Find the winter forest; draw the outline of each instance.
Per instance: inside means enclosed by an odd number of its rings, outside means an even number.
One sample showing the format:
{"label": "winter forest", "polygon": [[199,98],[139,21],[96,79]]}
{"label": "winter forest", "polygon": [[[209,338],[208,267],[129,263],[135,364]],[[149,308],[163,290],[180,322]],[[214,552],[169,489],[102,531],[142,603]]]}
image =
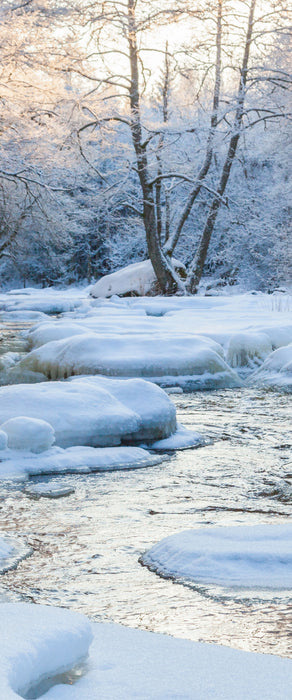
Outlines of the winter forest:
{"label": "winter forest", "polygon": [[[151,258],[161,291],[168,293],[186,289],[195,292],[203,274],[214,286],[238,285],[243,289],[271,291],[286,284],[292,271],[291,194],[291,14],[287,0],[220,0],[213,2],[166,1],[90,2],[69,0],[2,0],[0,9],[1,67],[0,273],[2,286],[71,284],[83,280],[92,281],[127,264]],[[183,281],[171,262],[172,255],[184,265]]]}

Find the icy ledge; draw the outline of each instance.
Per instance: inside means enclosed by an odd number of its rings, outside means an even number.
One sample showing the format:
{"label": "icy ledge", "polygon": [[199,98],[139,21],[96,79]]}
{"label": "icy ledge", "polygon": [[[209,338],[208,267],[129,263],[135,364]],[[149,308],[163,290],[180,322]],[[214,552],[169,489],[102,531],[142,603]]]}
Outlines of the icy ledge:
{"label": "icy ledge", "polygon": [[205,584],[217,584],[225,586],[254,587],[273,589],[288,589],[292,587],[292,524],[286,525],[265,525],[210,528],[184,531],[167,537],[153,547],[141,557],[141,562],[160,575],[181,579],[182,578]]}
{"label": "icy ledge", "polygon": [[292,668],[291,660],[269,655],[254,654],[209,644],[197,643],[110,624],[90,624],[82,615],[51,607],[22,604],[2,604],[0,608],[3,633],[0,640],[0,697],[4,700],[18,700],[28,695],[27,691],[37,686],[42,679],[55,677],[63,671],[72,669],[89,653],[84,675],[73,685],[64,685],[57,681],[44,696],[49,700],[142,700],[164,700],[175,697],[184,700],[247,700],[280,700],[291,700]]}

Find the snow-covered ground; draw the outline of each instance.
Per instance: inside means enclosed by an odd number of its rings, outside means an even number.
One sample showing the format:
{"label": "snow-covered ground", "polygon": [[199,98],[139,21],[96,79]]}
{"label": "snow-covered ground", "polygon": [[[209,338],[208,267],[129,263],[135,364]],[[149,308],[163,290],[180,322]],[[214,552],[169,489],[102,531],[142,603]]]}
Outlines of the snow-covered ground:
{"label": "snow-covered ground", "polygon": [[142,556],[142,560],[145,565],[165,576],[171,576],[177,579],[187,579],[199,583],[205,583],[219,584],[223,586],[256,587],[278,589],[292,589],[292,524],[286,525],[263,525],[259,526],[210,528],[195,530],[189,530],[169,536],[157,544]]}
{"label": "snow-covered ground", "polygon": [[[0,695],[3,700],[17,700],[21,697],[44,697],[48,700],[143,700],[240,700],[291,700],[292,664],[290,660],[268,655],[254,654],[209,644],[196,643],[109,624],[91,624],[83,616],[63,609],[25,604],[1,604],[0,609],[2,631],[0,641]],[[72,684],[75,669],[82,663],[80,677]],[[67,681],[64,672],[69,672]]]}
{"label": "snow-covered ground", "polygon": [[[25,290],[1,295],[2,318],[7,320],[8,316],[42,312],[53,314],[57,309],[63,312],[62,318],[42,315],[42,320],[27,333],[31,351],[24,359],[8,358],[2,357],[3,371],[2,383],[41,381],[47,379],[61,379],[78,374],[99,374],[122,377],[145,377],[165,387],[180,386],[187,390],[205,389],[238,386],[247,376],[251,382],[276,385],[287,389],[291,388],[292,337],[292,297],[287,294],[250,294],[214,297],[157,297],[94,299],[88,296],[88,290],[73,290],[63,293],[50,290]],[[273,355],[274,351],[286,347],[285,355]],[[259,370],[265,361],[263,374]]]}

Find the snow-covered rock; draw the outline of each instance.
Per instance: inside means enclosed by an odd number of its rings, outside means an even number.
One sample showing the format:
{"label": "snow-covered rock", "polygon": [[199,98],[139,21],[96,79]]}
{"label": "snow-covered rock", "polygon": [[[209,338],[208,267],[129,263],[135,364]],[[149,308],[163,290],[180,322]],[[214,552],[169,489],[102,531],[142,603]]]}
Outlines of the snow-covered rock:
{"label": "snow-covered rock", "polygon": [[25,480],[30,476],[42,474],[84,473],[143,468],[153,466],[162,462],[162,458],[154,454],[150,454],[146,449],[131,446],[107,447],[97,448],[80,446],[66,448],[54,447],[47,451],[37,455],[23,451],[6,450],[0,454],[0,479],[9,480],[14,479]]}
{"label": "snow-covered rock", "polygon": [[25,493],[29,496],[36,499],[43,497],[52,499],[56,499],[67,496],[71,495],[75,492],[75,488],[69,485],[51,482],[45,484],[43,483],[31,484],[25,488]]}
{"label": "snow-covered rock", "polygon": [[20,412],[28,418],[40,419],[49,423],[55,431],[56,445],[66,447],[75,445],[104,446],[114,446],[123,443],[151,442],[168,437],[176,430],[176,413],[175,408],[168,396],[158,387],[141,379],[123,380],[115,380],[103,377],[83,377],[64,382],[49,382],[31,385],[19,385],[0,388],[0,425],[5,421],[18,417]]}
{"label": "snow-covered rock", "polygon": [[286,388],[288,390],[292,391],[292,343],[273,352],[272,352],[258,370],[252,374],[249,380],[250,383],[282,388]]}
{"label": "snow-covered rock", "polygon": [[89,333],[47,343],[31,352],[19,364],[22,369],[43,373],[50,379],[59,379],[78,374],[98,374],[123,377],[144,377],[166,386],[174,383],[173,377],[176,384],[191,382],[199,388],[205,388],[240,385],[241,381],[235,371],[230,368],[222,357],[223,351],[220,345],[209,338],[197,336],[170,334],[157,335],[135,334],[122,334],[101,335]]}
{"label": "snow-covered rock", "polygon": [[256,587],[278,589],[284,588],[288,589],[292,587],[292,524],[286,525],[266,525],[211,528],[186,531],[169,536],[157,544],[142,556],[142,562],[157,573],[180,579],[184,578],[203,584],[217,584],[225,586]]}
{"label": "snow-covered rock", "polygon": [[[90,292],[91,296],[95,297],[110,297],[114,295],[131,295],[144,296],[150,293],[157,291],[157,279],[150,259],[137,263],[131,264],[113,273],[103,276],[93,287]],[[176,270],[186,276],[186,271],[184,265],[173,258],[172,262]]]}
{"label": "snow-covered rock", "polygon": [[[291,700],[292,668],[291,660],[265,654],[254,654],[211,644],[198,643],[111,624],[96,623],[91,625],[84,617],[74,612],[58,608],[19,603],[0,605],[0,611],[2,631],[0,641],[0,697],[4,700],[17,700],[21,697],[45,697],[51,700],[161,700],[173,698],[184,700],[273,700]],[[72,671],[85,658],[83,672],[74,684],[61,684],[59,675],[65,671]]]}
{"label": "snow-covered rock", "polygon": [[48,450],[53,444],[55,439],[54,434],[54,430],[50,424],[44,420],[23,416],[17,416],[19,417],[12,418],[3,423],[0,428],[7,436],[8,440],[7,444],[8,448],[15,450],[28,450],[35,453],[39,453]]}

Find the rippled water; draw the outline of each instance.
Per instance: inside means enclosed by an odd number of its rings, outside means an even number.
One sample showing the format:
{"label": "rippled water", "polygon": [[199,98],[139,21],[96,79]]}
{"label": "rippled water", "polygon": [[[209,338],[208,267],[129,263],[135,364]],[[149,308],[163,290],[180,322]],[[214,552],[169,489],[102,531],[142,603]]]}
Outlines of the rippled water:
{"label": "rippled water", "polygon": [[[75,486],[74,495],[58,500],[30,500],[18,486],[1,488],[0,519],[2,530],[23,535],[34,549],[34,555],[20,564],[18,569],[1,576],[1,594],[6,597],[64,606],[80,611],[99,621],[109,620],[132,626],[196,640],[220,643],[243,649],[292,656],[291,624],[292,618],[292,602],[284,592],[225,590],[214,587],[190,587],[160,578],[138,563],[139,556],[161,538],[184,529],[213,525],[229,525],[288,522],[291,514],[292,474],[291,448],[292,438],[289,416],[291,397],[263,390],[239,389],[174,396],[180,422],[199,430],[214,441],[206,447],[178,452],[160,465],[136,471],[59,477],[53,479]],[[49,476],[31,480],[47,483]]]}

